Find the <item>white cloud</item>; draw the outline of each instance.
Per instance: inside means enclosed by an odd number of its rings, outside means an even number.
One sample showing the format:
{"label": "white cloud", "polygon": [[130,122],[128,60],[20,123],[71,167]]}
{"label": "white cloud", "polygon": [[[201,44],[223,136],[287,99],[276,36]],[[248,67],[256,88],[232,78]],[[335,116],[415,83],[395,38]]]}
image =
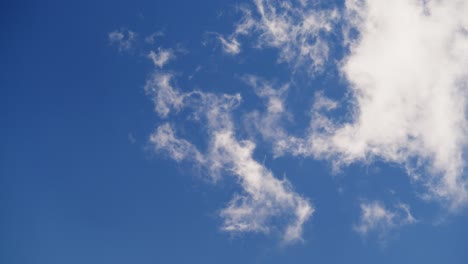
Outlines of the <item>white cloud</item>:
{"label": "white cloud", "polygon": [[232,38],[228,39],[228,40],[221,36],[218,36],[218,39],[220,42],[224,51],[225,52],[232,55],[236,55],[236,54],[240,53],[240,43],[236,40],[238,39]]}
{"label": "white cloud", "polygon": [[360,204],[361,212],[359,223],[354,226],[354,230],[363,236],[365,236],[372,232],[377,233],[380,238],[384,238],[390,231],[401,227],[405,225],[417,223],[417,221],[411,214],[409,206],[406,204],[401,203],[397,204],[393,210],[388,209],[380,201],[374,201],[370,202],[365,202]]}
{"label": "white cloud", "polygon": [[293,241],[301,239],[303,223],[308,219],[313,212],[313,209],[305,199],[294,193],[288,182],[285,180],[281,181],[275,178],[272,173],[252,158],[252,153],[255,146],[252,141],[244,141],[238,142],[233,136],[231,131],[215,133],[212,157],[216,157],[215,162],[227,165],[227,169],[231,171],[238,176],[245,193],[244,195],[235,197],[226,208],[222,211],[221,215],[225,218],[223,229],[230,231],[242,232],[243,231],[253,231],[268,232],[270,228],[268,223],[270,218],[285,215],[289,218],[283,237],[285,241]]}
{"label": "white cloud", "polygon": [[183,105],[184,96],[179,94],[179,92],[173,89],[170,83],[172,75],[167,73],[162,73],[156,72],[146,81],[145,90],[147,94],[151,96],[154,101],[155,106],[155,110],[161,117],[166,117],[172,109],[178,111]]}
{"label": "white cloud", "polygon": [[286,102],[286,95],[289,88],[287,84],[276,87],[278,85],[265,81],[265,80],[253,75],[248,75],[243,78],[246,83],[253,88],[255,92],[260,98],[264,100],[266,104],[266,108],[264,112],[254,111],[248,114],[245,119],[246,127],[255,129],[255,132],[259,132],[263,139],[273,142],[273,150],[275,157],[283,155],[286,147],[291,141],[287,131],[284,127],[284,123],[290,121],[291,115],[286,109],[285,100]]}
{"label": "white cloud", "polygon": [[115,44],[117,45],[120,52],[130,50],[133,46],[136,40],[136,33],[130,30],[116,30],[108,34],[108,38],[111,44]]}
{"label": "white cloud", "polygon": [[150,51],[148,55],[148,58],[153,62],[156,67],[163,68],[165,64],[167,64],[169,61],[170,60],[174,58],[174,54],[172,50],[168,49],[166,49],[158,48],[158,49],[157,53],[153,51]]}
{"label": "white cloud", "polygon": [[468,77],[468,25],[467,21],[468,5],[467,1],[410,1],[406,0],[384,1],[360,1],[348,0],[346,4],[350,15],[348,22],[359,31],[360,37],[350,41],[350,55],[343,61],[342,72],[349,82],[354,101],[353,117],[350,123],[334,124],[322,115],[316,115],[327,122],[327,129],[320,131],[316,129],[310,139],[311,151],[316,157],[331,159],[340,166],[359,161],[368,161],[378,157],[390,162],[403,163],[408,169],[409,173],[425,185],[428,189],[428,197],[451,201],[450,208],[456,208],[468,201],[467,180],[464,171],[465,164],[464,153],[467,146],[467,118],[466,120]]}
{"label": "white cloud", "polygon": [[158,32],[153,32],[153,33],[145,37],[145,42],[149,44],[154,44],[156,39],[157,38],[163,36],[164,36],[164,32],[162,31],[156,31]]}
{"label": "white cloud", "polygon": [[254,0],[255,9],[252,10],[245,6],[240,9],[243,13],[243,17],[240,22],[236,25],[235,31],[229,36],[229,42],[223,39],[221,41],[228,43],[235,43],[236,53],[240,52],[240,44],[237,39],[241,36],[250,35],[254,35],[258,38],[257,47],[272,47],[278,49],[280,55],[279,62],[287,62],[295,66],[306,65],[312,72],[321,70],[329,55],[329,49],[327,41],[324,36],[331,33],[335,23],[339,18],[339,14],[337,10],[316,10],[312,5],[304,3],[300,6],[296,7],[293,1],[265,0]]}
{"label": "white cloud", "polygon": [[[214,180],[226,175],[232,175],[236,177],[243,191],[239,194],[235,195],[226,208],[222,210],[220,215],[224,220],[222,229],[229,232],[260,232],[267,233],[271,231],[272,226],[282,228],[284,242],[293,242],[301,239],[303,225],[315,210],[306,199],[295,193],[287,180],[280,180],[274,177],[272,172],[253,159],[254,143],[248,140],[237,140],[231,114],[232,110],[240,104],[241,95],[218,95],[196,91],[182,93],[176,90],[171,83],[172,75],[165,73],[156,72],[147,82],[146,90],[156,104],[156,112],[163,118],[168,117],[171,111],[179,112],[183,107],[193,110],[192,118],[205,125],[208,142],[208,149],[202,154],[193,144],[176,136],[172,126],[168,124],[161,125],[150,138],[150,142],[154,145],[155,150],[164,151],[176,161],[189,160],[207,169]],[[272,219],[278,220],[280,225],[272,225]]]}
{"label": "white cloud", "polygon": [[[468,3],[464,1],[418,1],[414,0],[376,1],[348,0],[343,13],[344,43],[349,49],[349,53],[338,66],[343,76],[349,83],[349,105],[343,105],[327,98],[320,92],[316,93],[311,115],[311,124],[306,137],[290,135],[281,125],[281,113],[273,113],[268,110],[264,114],[254,113],[252,118],[261,125],[260,131],[265,138],[273,142],[276,156],[288,151],[294,155],[311,156],[332,161],[335,169],[357,162],[371,162],[377,158],[389,162],[403,164],[412,178],[427,188],[425,198],[449,202],[449,209],[456,209],[468,202],[467,177],[465,171],[465,150],[468,144],[468,123],[466,118],[468,83],[468,27]],[[302,48],[303,42],[297,40],[297,36],[289,36],[294,29],[291,16],[300,17],[292,6],[259,0],[255,2],[262,17],[262,22],[253,28],[262,28],[260,39],[272,46],[282,47],[286,51],[291,50],[296,51]],[[329,117],[328,112],[340,107],[350,107],[348,122],[338,122]],[[285,108],[284,97],[278,97],[278,101]],[[353,31],[358,32],[357,37],[346,35]],[[317,34],[315,30],[306,31],[311,34]],[[315,68],[315,62],[308,61],[311,65]]]}
{"label": "white cloud", "polygon": [[199,152],[196,147],[189,142],[183,139],[180,139],[175,137],[173,129],[170,124],[167,123],[162,125],[157,128],[156,132],[151,135],[149,140],[153,145],[156,151],[166,151],[170,157],[176,161],[181,161],[189,158],[194,160],[200,163],[203,163],[203,156]]}

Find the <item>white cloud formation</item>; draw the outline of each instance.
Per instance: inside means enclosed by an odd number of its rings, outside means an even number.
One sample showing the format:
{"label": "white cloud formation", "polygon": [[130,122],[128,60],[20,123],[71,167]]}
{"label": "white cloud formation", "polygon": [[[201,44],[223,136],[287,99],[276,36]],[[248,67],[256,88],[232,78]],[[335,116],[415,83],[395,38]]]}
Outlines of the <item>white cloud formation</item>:
{"label": "white cloud formation", "polygon": [[301,239],[303,225],[315,210],[306,199],[295,193],[287,180],[280,180],[274,177],[272,172],[253,159],[254,143],[248,140],[238,140],[235,135],[235,129],[231,115],[232,110],[240,104],[241,98],[239,94],[233,95],[222,94],[218,95],[196,91],[181,93],[171,85],[172,74],[156,72],[148,81],[145,88],[156,104],[156,112],[162,117],[168,117],[172,111],[178,112],[183,108],[190,108],[193,112],[193,119],[205,124],[209,145],[205,153],[201,153],[194,145],[186,140],[177,137],[172,126],[168,124],[162,124],[149,139],[156,151],[164,151],[176,161],[189,160],[207,169],[215,181],[223,175],[232,175],[236,177],[243,191],[232,199],[226,208],[221,211],[220,216],[224,219],[223,230],[230,232],[270,232],[273,225],[271,221],[275,219],[284,225],[283,238],[284,242],[293,242]]}
{"label": "white cloud formation", "polygon": [[156,67],[163,68],[165,64],[167,64],[169,61],[170,60],[174,58],[175,56],[172,50],[170,49],[166,49],[158,48],[158,50],[157,52],[151,51],[149,52],[148,57],[153,63]]}
{"label": "white cloud formation", "polygon": [[173,129],[171,125],[166,123],[157,128],[156,132],[150,135],[149,141],[153,144],[154,148],[159,151],[166,151],[171,158],[179,162],[186,159],[193,159],[199,163],[205,162],[202,155],[195,146],[186,140],[177,138],[174,133]]}
{"label": "white cloud formation", "polygon": [[239,177],[242,186],[246,194],[242,196],[236,196],[222,212],[221,215],[226,219],[223,228],[228,231],[234,231],[238,232],[247,231],[252,231],[269,232],[269,228],[268,221],[273,217],[281,215],[287,215],[289,219],[283,237],[285,241],[293,241],[301,239],[303,223],[309,218],[313,211],[309,203],[303,198],[294,193],[286,180],[281,181],[275,178],[272,173],[252,158],[252,153],[255,146],[253,142],[249,141],[238,142],[233,136],[231,131],[226,131],[215,134],[213,149],[215,160],[215,164],[222,164]]}
{"label": "white cloud formation", "polygon": [[335,127],[331,120],[321,114],[324,111],[330,111],[338,108],[338,103],[325,97],[321,91],[315,93],[314,102],[311,113],[311,117],[313,122],[309,130],[310,134],[309,136],[302,137],[291,135],[285,126],[293,121],[291,113],[287,111],[286,95],[289,88],[289,84],[277,85],[254,75],[248,75],[243,78],[246,83],[254,89],[258,97],[264,100],[266,107],[265,111],[261,111],[255,110],[246,115],[245,122],[247,128],[254,128],[262,137],[266,141],[272,142],[274,157],[280,157],[287,153],[290,153],[295,156],[307,156],[314,155],[310,138],[319,133],[328,132],[332,132]]}
{"label": "white cloud formation", "polygon": [[120,52],[130,50],[133,46],[136,40],[136,33],[130,30],[116,30],[108,34],[108,38],[111,44],[115,44],[117,45]]}
{"label": "white cloud formation", "polygon": [[239,53],[240,53],[240,44],[237,39],[230,37],[232,38],[227,39],[222,36],[219,35],[218,38],[222,46],[224,52],[229,53],[227,54],[235,55]]}
{"label": "white cloud formation", "polygon": [[[254,0],[255,10],[242,6],[243,16],[231,35],[217,37],[226,53],[234,55],[241,52],[242,37],[254,36],[257,48],[272,47],[278,49],[280,62],[289,62],[293,68],[302,66],[314,73],[320,72],[330,55],[329,36],[342,33],[343,46],[348,52],[337,66],[343,78],[348,84],[347,104],[329,99],[321,92],[316,92],[311,111],[311,122],[304,136],[291,135],[283,124],[291,118],[285,103],[289,85],[278,86],[251,75],[243,78],[267,104],[264,112],[256,111],[249,114],[246,119],[266,140],[273,142],[275,157],[287,153],[331,161],[336,169],[355,163],[369,163],[376,159],[403,165],[414,181],[423,185],[427,190],[425,198],[446,202],[451,210],[468,203],[468,180],[465,172],[468,124],[466,116],[468,77],[468,2],[461,0],[446,1],[434,0],[347,0],[340,14],[336,9],[319,10],[307,1]],[[232,199],[219,215],[224,219],[223,230],[234,232],[271,232],[274,219],[280,219],[284,241],[300,240],[303,225],[315,210],[310,203],[294,191],[287,180],[280,180],[253,158],[255,143],[250,140],[238,140],[231,113],[240,103],[241,95],[215,94],[199,91],[181,92],[173,87],[171,74],[157,71],[146,81],[145,90],[155,103],[155,111],[164,119],[190,108],[191,118],[203,125],[208,139],[208,146],[203,151],[187,140],[177,136],[176,125],[168,122],[158,127],[149,139],[156,151],[164,152],[175,161],[189,160],[206,169],[215,181],[226,175],[235,176],[243,191]],[[416,222],[406,204],[399,204],[390,209],[377,202],[361,203],[362,216],[354,230],[363,235],[376,231],[385,233],[392,229]],[[116,31],[109,34],[109,41],[118,44],[120,51],[130,49],[135,37],[133,32]],[[158,53],[151,51],[148,56],[156,67],[162,68],[173,56],[172,51],[160,49]],[[340,108],[351,109],[346,115],[347,119],[338,121],[330,113]]]}
{"label": "white cloud formation", "polygon": [[[277,128],[275,133],[268,133],[270,125],[263,126],[262,133],[274,143],[275,154],[279,155],[284,152],[333,161],[335,169],[357,162],[369,162],[378,159],[404,165],[412,179],[422,184],[428,190],[424,198],[448,202],[450,209],[457,209],[468,202],[467,177],[465,171],[465,151],[468,145],[466,112],[467,108],[468,72],[468,5],[466,1],[422,1],[414,0],[376,1],[348,0],[343,13],[344,44],[349,48],[349,53],[338,66],[343,76],[349,82],[349,105],[343,105],[327,98],[320,91],[316,94],[311,116],[311,124],[306,137],[291,136],[281,128]],[[299,50],[302,44],[283,32],[294,31],[283,25],[290,25],[286,21],[293,21],[289,13],[278,13],[282,6],[278,4],[270,7],[262,1],[255,1],[261,13],[265,13],[264,26],[273,23],[271,31],[262,37],[274,46],[292,46],[284,50]],[[328,113],[340,107],[350,107],[348,122],[338,122],[329,117]],[[260,120],[274,121],[274,126],[280,126],[279,117],[271,114],[268,109]],[[350,32],[358,32],[357,36],[349,36]],[[286,10],[296,10],[288,5]]]}
{"label": "white cloud formation", "polygon": [[353,117],[350,123],[336,124],[321,115],[317,115],[318,121],[325,120],[325,125],[321,126],[315,122],[315,129],[310,139],[311,151],[316,157],[332,159],[340,166],[359,161],[368,161],[378,157],[386,161],[404,164],[412,176],[424,184],[429,190],[428,197],[450,201],[452,208],[456,208],[468,201],[467,180],[464,172],[465,162],[465,150],[468,144],[466,111],[467,107],[468,70],[468,25],[467,21],[468,5],[467,1],[427,1],[405,0],[386,1],[382,0],[370,1],[347,0],[346,4],[349,25],[354,26],[360,34],[358,38],[350,41],[350,55],[344,59],[341,71],[348,81],[354,101]]}
{"label": "white cloud formation", "polygon": [[150,95],[154,103],[157,114],[163,117],[167,116],[171,110],[176,111],[180,110],[183,105],[184,95],[180,95],[180,93],[172,88],[172,86],[170,83],[172,75],[168,74],[153,74],[147,81],[145,86],[145,90],[148,95]]}
{"label": "white cloud formation", "polygon": [[240,52],[240,43],[237,39],[241,36],[250,35],[254,35],[258,37],[257,47],[270,47],[277,48],[280,55],[279,62],[287,62],[295,66],[304,65],[311,68],[311,72],[321,70],[329,54],[329,49],[327,41],[324,36],[331,33],[335,23],[338,21],[339,15],[338,11],[334,9],[328,10],[316,10],[313,5],[302,1],[301,6],[296,6],[294,1],[264,0],[254,0],[255,10],[251,10],[246,6],[240,7],[244,17],[237,24],[234,31],[227,39],[220,37],[219,39],[225,48],[225,51],[232,51],[229,53],[236,54]]}
{"label": "white cloud formation", "polygon": [[384,238],[390,231],[401,227],[405,225],[417,223],[417,220],[411,215],[410,208],[407,204],[400,203],[395,206],[393,210],[386,208],[380,201],[373,201],[371,202],[364,202],[360,204],[361,213],[359,221],[354,227],[354,230],[363,236],[365,236],[372,232],[377,233],[380,238]]}
{"label": "white cloud formation", "polygon": [[279,85],[272,83],[253,75],[246,75],[243,79],[247,84],[253,88],[258,97],[264,100],[266,104],[266,108],[264,112],[258,111],[256,110],[246,115],[245,122],[247,128],[254,128],[254,132],[258,132],[264,140],[273,142],[273,153],[275,157],[281,156],[285,153],[293,149],[293,140],[300,141],[299,139],[295,139],[289,135],[288,131],[285,128],[285,124],[291,123],[292,115],[286,110],[286,95],[289,88],[288,84]]}

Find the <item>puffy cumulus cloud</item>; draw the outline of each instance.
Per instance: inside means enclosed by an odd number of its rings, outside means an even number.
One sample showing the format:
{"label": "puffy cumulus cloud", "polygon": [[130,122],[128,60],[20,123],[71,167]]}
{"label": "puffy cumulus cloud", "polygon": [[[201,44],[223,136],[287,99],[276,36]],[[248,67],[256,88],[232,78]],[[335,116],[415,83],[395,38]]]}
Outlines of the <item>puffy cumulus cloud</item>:
{"label": "puffy cumulus cloud", "polygon": [[204,124],[209,144],[205,151],[199,151],[196,146],[184,139],[177,137],[173,126],[167,123],[159,126],[150,137],[150,141],[153,145],[156,151],[163,151],[176,161],[189,160],[206,169],[215,180],[224,175],[232,175],[236,177],[243,191],[235,196],[221,212],[220,216],[224,219],[222,229],[229,232],[258,232],[267,233],[271,231],[273,226],[282,229],[284,242],[293,242],[301,239],[303,225],[313,213],[314,209],[307,200],[295,192],[287,180],[280,180],[274,177],[271,171],[264,167],[253,158],[255,144],[248,140],[237,140],[235,133],[235,127],[232,120],[231,113],[240,103],[241,99],[240,95],[219,95],[197,91],[183,93],[174,88],[172,81],[173,76],[168,73],[157,72],[147,81],[146,90],[156,104],[156,112],[163,118],[169,117],[184,108],[192,110],[192,119]]}
{"label": "puffy cumulus cloud", "polygon": [[148,54],[148,57],[153,63],[156,67],[163,68],[169,61],[175,57],[174,52],[170,49],[166,49],[158,48],[158,50],[159,51],[155,52],[151,50]]}
{"label": "puffy cumulus cloud", "polygon": [[277,48],[280,54],[279,61],[291,63],[295,66],[304,65],[311,68],[311,72],[321,70],[329,55],[329,49],[327,39],[327,35],[331,34],[333,28],[339,17],[339,13],[336,9],[318,10],[311,4],[301,1],[258,0],[254,0],[254,8],[249,8],[247,5],[240,8],[243,14],[242,18],[237,24],[234,31],[227,39],[220,37],[219,39],[223,46],[225,51],[234,54],[240,53],[240,46],[239,37],[247,35],[254,35],[258,38],[257,47],[270,47]]}
{"label": "puffy cumulus cloud", "polygon": [[344,59],[341,70],[348,82],[353,101],[352,117],[349,123],[335,123],[317,110],[308,144],[310,153],[319,158],[331,159],[339,166],[360,161],[370,161],[375,158],[380,158],[386,161],[404,164],[411,176],[427,187],[428,191],[427,197],[439,200],[449,201],[452,209],[468,202],[467,183],[465,169],[465,150],[467,146],[467,121],[466,117],[468,82],[468,25],[467,21],[468,1],[432,1],[400,0],[390,1],[378,0],[372,1],[348,0],[346,3],[348,24],[359,32],[359,37],[349,40],[350,54]]}
{"label": "puffy cumulus cloud", "polygon": [[418,221],[411,215],[410,208],[407,204],[399,203],[392,209],[388,209],[380,201],[373,201],[371,202],[364,202],[360,204],[361,213],[359,221],[354,227],[354,230],[364,237],[372,232],[376,232],[382,240],[390,231],[405,225],[416,223]]}
{"label": "puffy cumulus cloud", "polygon": [[133,46],[136,40],[136,36],[138,35],[134,32],[130,30],[115,30],[115,31],[108,33],[108,38],[111,44],[113,44],[117,45],[118,49],[120,52],[130,50]]}

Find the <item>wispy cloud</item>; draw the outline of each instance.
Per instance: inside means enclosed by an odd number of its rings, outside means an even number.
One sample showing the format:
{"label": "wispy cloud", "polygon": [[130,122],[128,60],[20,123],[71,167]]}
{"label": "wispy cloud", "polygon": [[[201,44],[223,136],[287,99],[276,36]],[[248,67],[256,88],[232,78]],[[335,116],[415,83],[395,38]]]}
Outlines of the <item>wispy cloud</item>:
{"label": "wispy cloud", "polygon": [[165,64],[166,64],[172,59],[175,57],[174,52],[170,49],[166,49],[158,48],[157,52],[155,52],[151,50],[148,55],[148,58],[151,59],[151,60],[156,67],[163,68]]}
{"label": "wispy cloud", "polygon": [[145,42],[149,44],[154,44],[157,38],[160,37],[164,36],[164,32],[162,31],[156,31],[145,37]]}
{"label": "wispy cloud", "polygon": [[117,45],[119,51],[121,52],[130,50],[133,46],[136,40],[136,38],[137,34],[134,32],[130,30],[116,30],[108,34],[108,38],[111,44],[113,44]]}
{"label": "wispy cloud", "polygon": [[288,242],[293,242],[301,239],[303,225],[313,213],[314,209],[307,200],[296,193],[286,179],[280,180],[274,177],[272,172],[253,159],[254,142],[247,140],[241,140],[237,139],[231,113],[240,103],[241,99],[240,95],[216,94],[194,91],[183,94],[173,87],[171,80],[173,76],[168,73],[157,72],[147,81],[146,90],[156,104],[156,112],[163,118],[170,116],[172,110],[176,113],[183,108],[192,109],[192,118],[206,125],[206,130],[209,143],[208,149],[203,153],[194,145],[188,141],[177,137],[172,125],[164,124],[158,127],[155,133],[151,135],[150,140],[156,151],[163,151],[176,161],[188,160],[206,169],[213,179],[217,180],[226,175],[235,176],[243,190],[241,194],[236,194],[226,207],[220,214],[224,221],[222,229],[229,232],[259,232],[266,233],[270,232],[273,218],[284,224],[283,231],[283,241]]}
{"label": "wispy cloud", "polygon": [[380,201],[373,201],[369,202],[364,202],[360,204],[361,213],[359,221],[354,227],[354,230],[364,237],[375,232],[380,239],[385,239],[389,232],[403,226],[416,223],[417,221],[410,212],[410,208],[407,204],[399,203],[392,209],[386,208]]}
{"label": "wispy cloud", "polygon": [[257,95],[264,100],[267,108],[263,111],[256,110],[246,115],[245,121],[247,125],[247,127],[252,128],[261,135],[264,140],[274,142],[273,147],[274,156],[277,157],[283,155],[286,149],[290,148],[291,138],[285,126],[290,120],[291,115],[286,108],[286,96],[289,88],[288,84],[279,85],[274,83],[269,82],[257,76],[251,75],[246,75],[243,79],[248,85],[252,87]]}
{"label": "wispy cloud", "polygon": [[228,39],[224,38],[224,37],[219,35],[218,38],[218,39],[220,42],[224,51],[229,54],[234,55],[240,53],[240,44],[236,38],[231,37]]}
{"label": "wispy cloud", "polygon": [[[235,47],[235,53],[240,53],[240,43],[238,39],[243,36],[254,36],[257,38],[256,47],[272,47],[279,49],[279,61],[289,63],[295,66],[306,66],[311,72],[320,71],[325,63],[329,55],[329,47],[325,36],[332,33],[332,30],[339,17],[338,11],[334,9],[326,10],[317,10],[311,5],[304,2],[299,6],[295,5],[293,1],[263,0],[254,0],[254,9],[248,6],[244,6],[240,8],[243,15],[242,19],[238,22],[233,33],[227,39],[219,38],[225,47]],[[232,44],[228,46],[225,44]]]}
{"label": "wispy cloud", "polygon": [[155,150],[160,151],[164,151],[173,159],[178,162],[182,161],[186,159],[192,159],[199,163],[204,163],[204,159],[202,155],[195,146],[186,140],[177,138],[171,125],[167,123],[159,126],[155,132],[150,136],[149,140],[153,145]]}

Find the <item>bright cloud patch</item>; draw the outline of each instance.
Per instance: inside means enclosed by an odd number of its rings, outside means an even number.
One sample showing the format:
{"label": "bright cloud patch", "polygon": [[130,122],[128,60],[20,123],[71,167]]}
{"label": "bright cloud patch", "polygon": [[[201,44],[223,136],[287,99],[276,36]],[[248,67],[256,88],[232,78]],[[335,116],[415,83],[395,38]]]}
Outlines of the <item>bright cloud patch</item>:
{"label": "bright cloud patch", "polygon": [[168,50],[159,48],[157,52],[151,51],[149,52],[148,57],[153,63],[156,67],[163,68],[165,64],[166,64],[174,57],[174,53],[169,48]]}
{"label": "bright cloud patch", "polygon": [[256,46],[260,48],[269,47],[278,48],[280,52],[279,62],[287,62],[295,66],[302,66],[311,67],[312,71],[320,70],[327,59],[329,54],[329,48],[324,36],[330,34],[336,21],[339,17],[338,10],[315,10],[311,4],[303,3],[299,5],[295,2],[272,0],[254,0],[255,9],[249,9],[246,5],[240,9],[244,13],[242,20],[237,24],[234,32],[227,39],[221,38],[219,39],[228,53],[236,54],[240,52],[240,45],[238,38],[242,36],[248,36],[252,35],[257,36]]}
{"label": "bright cloud patch", "polygon": [[374,202],[361,203],[360,207],[361,209],[361,215],[358,224],[354,226],[355,231],[364,236],[365,236],[372,232],[376,232],[380,238],[384,238],[387,233],[393,229],[406,225],[416,223],[417,221],[412,215],[408,205],[401,203],[396,205],[394,209],[388,209],[380,201],[372,201]]}
{"label": "bright cloud patch", "polygon": [[427,187],[431,198],[449,200],[454,208],[468,201],[466,179],[464,172],[465,163],[464,152],[467,146],[467,121],[466,117],[468,82],[468,25],[467,21],[468,3],[464,1],[356,1],[346,2],[349,23],[360,32],[359,38],[350,42],[351,54],[345,58],[341,69],[350,84],[349,88],[355,100],[352,123],[334,124],[329,121],[320,132],[313,133],[310,139],[311,151],[317,157],[330,159],[340,164],[363,161],[379,157],[387,161],[401,163],[406,166],[410,175],[419,180]]}

